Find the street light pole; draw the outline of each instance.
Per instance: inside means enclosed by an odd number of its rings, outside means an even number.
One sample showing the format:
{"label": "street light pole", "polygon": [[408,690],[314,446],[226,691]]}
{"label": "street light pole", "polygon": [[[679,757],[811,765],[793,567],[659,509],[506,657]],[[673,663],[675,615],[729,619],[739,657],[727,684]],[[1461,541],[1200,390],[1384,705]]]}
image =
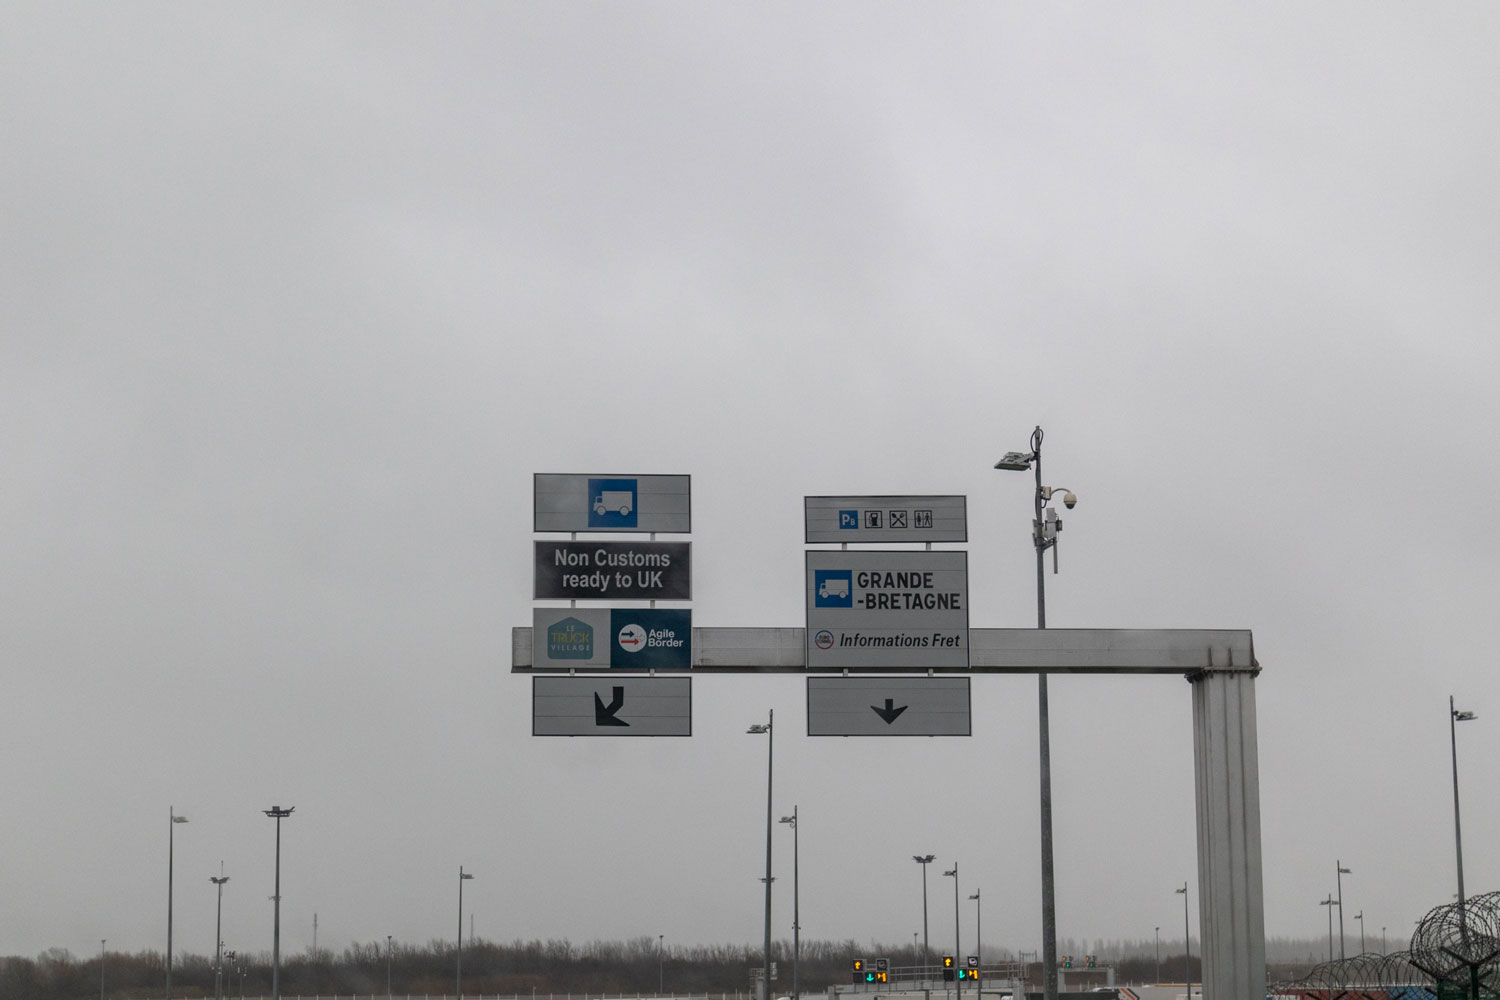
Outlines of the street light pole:
{"label": "street light pole", "polygon": [[1184,975],[1186,1000],[1191,1000],[1190,943],[1190,937],[1188,907],[1188,884],[1185,880],[1183,887],[1173,891],[1184,895],[1184,918],[1185,942]]}
{"label": "street light pole", "polygon": [[1159,983],[1161,979],[1160,968],[1160,940],[1159,938],[1160,926],[1155,926],[1155,963],[1156,967],[1155,982]]}
{"label": "street light pole", "polygon": [[954,877],[955,907],[955,945],[954,960],[957,967],[955,971],[955,1000],[961,1000],[962,994],[962,980],[958,978],[958,971],[964,967],[962,954],[960,929],[958,867],[956,860],[951,870],[943,872],[943,876]]}
{"label": "street light pole", "polygon": [[175,824],[188,822],[187,817],[176,815],[173,807],[169,805],[169,889],[167,935],[165,1000],[171,999],[172,970],[173,910],[173,888],[174,842]]}
{"label": "street light pole", "polygon": [[273,932],[273,963],[272,1000],[280,1000],[279,985],[279,917],[281,896],[280,889],[280,857],[281,849],[280,826],[281,820],[291,815],[296,807],[281,808],[277,805],[268,810],[263,810],[264,814],[276,820],[275,882]]}
{"label": "street light pole", "polygon": [[1329,963],[1331,964],[1333,960],[1333,948],[1332,907],[1337,904],[1333,894],[1329,894],[1328,898],[1320,902],[1320,904],[1330,908],[1328,909],[1329,925]]}
{"label": "street light pole", "polygon": [[387,935],[387,992],[388,1000],[391,1000],[392,994],[391,960],[392,946],[392,935]]}
{"label": "street light pole", "polygon": [[793,979],[792,994],[793,1000],[800,1000],[799,983],[800,941],[799,884],[799,840],[797,816],[797,808],[795,804],[791,817],[782,817],[779,822],[790,824],[794,834],[794,917],[793,928],[794,934]]}
{"label": "street light pole", "polygon": [[1360,924],[1360,955],[1366,954],[1365,947],[1364,920],[1362,910],[1355,915],[1354,919],[1358,920]]}
{"label": "street light pole", "polygon": [[750,734],[763,734],[767,736],[768,748],[766,826],[766,843],[764,917],[764,943],[762,977],[763,999],[770,1000],[772,880],[772,838],[773,820],[772,797],[773,765],[773,736],[774,710],[768,710],[768,720],[766,724],[753,724],[746,731]]}
{"label": "street light pole", "polygon": [[975,969],[976,981],[976,996],[982,1000],[983,996],[982,963],[982,929],[981,890],[976,886],[976,892],[968,898],[976,902],[976,965]]}
{"label": "street light pole", "polygon": [[101,939],[100,978],[100,1000],[105,1000],[105,951],[106,939]]}
{"label": "street light pole", "polygon": [[1456,723],[1460,721],[1471,721],[1477,717],[1475,713],[1455,709],[1453,698],[1450,694],[1450,741],[1452,756],[1452,766],[1455,824],[1455,840],[1458,900],[1458,905],[1461,915],[1464,909],[1465,897],[1463,878],[1459,792],[1456,757]]}
{"label": "street light pole", "polygon": [[216,922],[215,987],[215,1000],[222,1000],[222,898],[223,884],[230,880],[228,876],[210,877],[210,881],[216,885],[217,891]]}
{"label": "street light pole", "polygon": [[[1057,1000],[1058,988],[1054,866],[1048,692],[1048,676],[1046,670],[1038,670],[1038,712],[1040,795],[1043,976],[1043,1000]],[[1056,547],[1062,524],[1054,509],[1043,509],[1058,489],[1042,485],[1041,449],[1044,433],[1038,425],[1030,438],[1031,451],[1026,454],[1011,452],[1004,455],[994,468],[1015,471],[1034,469],[1036,486],[1034,500],[1033,540],[1036,556],[1038,629],[1046,629],[1044,555],[1050,547],[1054,552],[1054,572],[1056,572]],[[1076,505],[1077,497],[1071,491],[1063,490],[1064,505],[1070,509]]]}
{"label": "street light pole", "polygon": [[664,993],[664,934],[658,934],[659,946],[658,950],[659,964],[659,994]]}
{"label": "street light pole", "polygon": [[926,855],[913,855],[914,860],[921,866],[923,891],[923,962],[924,966],[929,962],[931,953],[928,932],[927,865],[934,861],[935,855],[928,854]]}
{"label": "street light pole", "polygon": [[463,882],[474,878],[473,873],[465,873],[461,864],[459,872],[458,895],[458,907],[459,911],[457,943],[456,988],[457,1000],[462,1000],[462,957],[463,935]]}
{"label": "street light pole", "polygon": [[1337,878],[1337,904],[1339,915],[1339,957],[1341,962],[1346,959],[1342,904],[1341,875],[1347,873],[1352,873],[1350,869],[1342,867],[1341,863],[1336,858]]}

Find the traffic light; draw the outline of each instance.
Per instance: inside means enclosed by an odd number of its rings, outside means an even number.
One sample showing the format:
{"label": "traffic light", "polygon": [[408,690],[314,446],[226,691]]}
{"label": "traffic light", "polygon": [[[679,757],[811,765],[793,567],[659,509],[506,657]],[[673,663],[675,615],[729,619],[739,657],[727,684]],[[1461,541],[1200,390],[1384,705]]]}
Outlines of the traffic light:
{"label": "traffic light", "polygon": [[1085,958],[1086,968],[1094,968],[1096,964],[1096,956],[1088,955]]}
{"label": "traffic light", "polygon": [[877,982],[883,984],[888,983],[888,972],[879,970],[874,973],[876,983]]}
{"label": "traffic light", "polygon": [[942,972],[943,980],[948,981],[952,981],[956,980],[955,960],[953,956],[949,955],[945,955],[942,959]]}
{"label": "traffic light", "polygon": [[1061,963],[1061,967],[1066,969],[1072,967],[1072,957],[1066,955],[1062,957]]}
{"label": "traffic light", "polygon": [[864,971],[865,960],[861,958],[852,959],[852,972],[860,972]]}
{"label": "traffic light", "polygon": [[957,973],[957,979],[961,981],[970,980],[976,980],[978,977],[978,969],[959,969]]}

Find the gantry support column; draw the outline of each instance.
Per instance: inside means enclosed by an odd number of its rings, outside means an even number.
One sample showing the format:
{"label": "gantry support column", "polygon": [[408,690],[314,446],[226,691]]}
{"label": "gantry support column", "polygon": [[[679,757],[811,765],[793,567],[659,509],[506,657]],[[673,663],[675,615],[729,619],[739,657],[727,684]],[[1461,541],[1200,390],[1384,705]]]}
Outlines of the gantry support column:
{"label": "gantry support column", "polygon": [[1256,667],[1213,667],[1186,675],[1192,686],[1200,927],[1203,961],[1203,993],[1206,1000],[1258,1000],[1266,995],[1266,977],[1255,694]]}

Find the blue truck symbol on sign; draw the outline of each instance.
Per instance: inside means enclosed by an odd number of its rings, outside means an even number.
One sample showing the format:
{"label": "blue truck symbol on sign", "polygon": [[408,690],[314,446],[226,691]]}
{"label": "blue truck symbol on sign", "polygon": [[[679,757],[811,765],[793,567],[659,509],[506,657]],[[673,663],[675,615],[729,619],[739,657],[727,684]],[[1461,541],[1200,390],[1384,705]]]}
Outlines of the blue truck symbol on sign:
{"label": "blue truck symbol on sign", "polygon": [[814,607],[853,608],[852,591],[852,570],[814,570],[815,597]]}
{"label": "blue truck symbol on sign", "polygon": [[603,528],[616,529],[637,526],[637,480],[633,478],[589,478],[588,483],[588,527],[593,528]]}

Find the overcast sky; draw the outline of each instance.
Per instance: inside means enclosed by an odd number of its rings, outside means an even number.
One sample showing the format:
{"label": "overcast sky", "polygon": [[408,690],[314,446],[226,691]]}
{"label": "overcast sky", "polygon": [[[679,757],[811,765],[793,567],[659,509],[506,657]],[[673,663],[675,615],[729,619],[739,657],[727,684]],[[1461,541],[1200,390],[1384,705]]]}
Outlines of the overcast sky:
{"label": "overcast sky", "polygon": [[[809,739],[800,676],[698,677],[691,740],[533,739],[529,678],[510,674],[510,629],[531,624],[533,473],[672,473],[692,476],[695,625],[802,626],[803,495],[946,492],[968,496],[972,626],[1035,624],[1030,477],[991,468],[1044,426],[1047,480],[1078,492],[1047,597],[1052,627],[1251,628],[1255,637],[1267,933],[1320,936],[1340,860],[1350,950],[1387,927],[1393,948],[1455,888],[1447,697],[1480,716],[1458,730],[1468,893],[1500,889],[1500,802],[1491,792],[1500,739],[1494,627],[1500,560],[1495,382],[1500,369],[1500,8],[1490,4],[83,4],[12,4],[0,34],[0,517],[1,703],[0,954],[166,947],[169,809],[175,809],[175,950],[209,953],[221,860],[227,947],[270,949],[275,805],[297,809],[282,827],[283,950],[361,941],[452,939],[460,864],[478,936],[753,943],[761,939],[766,745],[744,729],[776,710],[776,812],[800,811],[802,936],[908,944],[921,926],[920,852],[960,866],[964,897],[982,888],[987,944],[1040,947],[1035,678],[976,676],[971,739]],[[1178,938],[1182,881],[1196,882],[1189,686],[1177,677],[1064,677],[1051,681],[1059,936]],[[791,937],[791,831],[778,827],[775,931]],[[933,947],[952,939],[952,881],[929,878]]]}

